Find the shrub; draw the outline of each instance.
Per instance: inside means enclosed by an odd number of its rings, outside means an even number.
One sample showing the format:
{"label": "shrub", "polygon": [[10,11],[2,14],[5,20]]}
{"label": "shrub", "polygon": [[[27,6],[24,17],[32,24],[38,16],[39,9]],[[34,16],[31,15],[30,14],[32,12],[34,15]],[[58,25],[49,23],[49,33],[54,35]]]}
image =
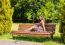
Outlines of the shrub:
{"label": "shrub", "polygon": [[60,0],[59,8],[60,16],[61,14],[60,20],[61,18],[61,22],[60,25],[61,23],[60,28],[61,36],[65,44],[65,0]]}
{"label": "shrub", "polygon": [[13,11],[14,11],[10,4],[10,0],[0,0],[0,34],[7,33],[7,32],[11,32],[12,20]]}

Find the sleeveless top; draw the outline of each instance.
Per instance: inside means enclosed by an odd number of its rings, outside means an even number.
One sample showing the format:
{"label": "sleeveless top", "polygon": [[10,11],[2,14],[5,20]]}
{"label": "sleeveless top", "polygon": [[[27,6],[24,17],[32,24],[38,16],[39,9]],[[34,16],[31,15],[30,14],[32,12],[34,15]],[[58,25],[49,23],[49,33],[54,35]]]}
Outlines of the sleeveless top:
{"label": "sleeveless top", "polygon": [[44,30],[43,29],[41,20],[40,19],[38,23],[35,23],[34,27],[32,31],[35,32],[43,32]]}

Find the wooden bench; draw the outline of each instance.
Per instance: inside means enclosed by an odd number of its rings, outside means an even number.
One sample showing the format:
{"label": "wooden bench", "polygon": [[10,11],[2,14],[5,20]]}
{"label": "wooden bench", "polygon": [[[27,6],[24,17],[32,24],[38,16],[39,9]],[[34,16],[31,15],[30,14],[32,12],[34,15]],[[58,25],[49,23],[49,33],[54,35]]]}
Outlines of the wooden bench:
{"label": "wooden bench", "polygon": [[55,24],[53,23],[47,23],[45,24],[46,30],[48,32],[28,32],[24,30],[26,30],[34,25],[35,24],[19,24],[18,31],[12,31],[12,33],[13,37],[17,35],[17,36],[20,35],[25,35],[38,36],[45,37],[49,37],[53,38],[53,34],[55,33]]}

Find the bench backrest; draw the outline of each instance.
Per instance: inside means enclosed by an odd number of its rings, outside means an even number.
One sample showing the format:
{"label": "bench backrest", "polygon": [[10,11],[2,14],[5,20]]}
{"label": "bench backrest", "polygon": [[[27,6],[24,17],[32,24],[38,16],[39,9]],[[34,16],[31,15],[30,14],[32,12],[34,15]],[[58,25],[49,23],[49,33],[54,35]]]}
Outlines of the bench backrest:
{"label": "bench backrest", "polygon": [[46,23],[45,25],[46,31],[51,32],[49,31],[54,32],[55,32],[55,28],[56,24],[54,23]]}

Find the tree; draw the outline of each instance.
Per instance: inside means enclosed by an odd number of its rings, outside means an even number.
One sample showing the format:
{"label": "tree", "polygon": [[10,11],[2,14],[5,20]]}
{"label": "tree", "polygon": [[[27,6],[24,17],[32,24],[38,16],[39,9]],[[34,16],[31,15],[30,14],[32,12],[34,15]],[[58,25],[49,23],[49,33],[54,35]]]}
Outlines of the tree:
{"label": "tree", "polygon": [[10,4],[10,0],[0,0],[0,34],[7,33],[7,32],[11,32],[12,22],[12,16],[14,11]]}

